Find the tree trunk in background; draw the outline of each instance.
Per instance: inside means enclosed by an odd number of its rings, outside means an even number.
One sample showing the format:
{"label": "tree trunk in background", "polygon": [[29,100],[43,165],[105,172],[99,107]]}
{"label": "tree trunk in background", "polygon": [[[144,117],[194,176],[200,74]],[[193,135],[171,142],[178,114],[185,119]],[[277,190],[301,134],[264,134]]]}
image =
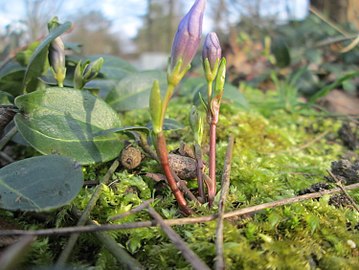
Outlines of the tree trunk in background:
{"label": "tree trunk in background", "polygon": [[176,13],[175,12],[175,0],[169,0],[169,15],[168,32],[169,42],[171,42],[175,34],[176,28],[176,20],[174,18]]}
{"label": "tree trunk in background", "polygon": [[341,24],[349,22],[356,26],[359,30],[359,0],[335,0],[337,1],[331,0],[311,0],[311,5],[326,15],[334,21]]}
{"label": "tree trunk in background", "polygon": [[147,28],[147,34],[148,46],[147,50],[151,52],[154,50],[154,44],[152,41],[153,26],[152,13],[151,11],[152,7],[152,0],[147,0],[147,11],[146,16]]}

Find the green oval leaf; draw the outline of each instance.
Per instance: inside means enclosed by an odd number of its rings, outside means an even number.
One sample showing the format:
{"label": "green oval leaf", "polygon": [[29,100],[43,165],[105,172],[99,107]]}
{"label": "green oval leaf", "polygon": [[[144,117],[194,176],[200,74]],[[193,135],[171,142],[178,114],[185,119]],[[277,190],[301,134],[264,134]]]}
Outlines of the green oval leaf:
{"label": "green oval leaf", "polygon": [[[179,130],[184,128],[183,124],[174,119],[165,118],[164,121],[162,129],[165,130]],[[146,125],[149,130],[151,130],[153,129],[153,125],[152,122],[150,122]]]}
{"label": "green oval leaf", "polygon": [[158,80],[160,84],[161,91],[166,91],[166,73],[162,71],[144,71],[142,72],[134,73],[129,75],[123,79],[117,84],[116,88],[109,93],[106,99],[107,103],[111,106],[117,111],[126,111],[136,109],[147,108],[149,105],[149,98],[151,90],[154,80]]}
{"label": "green oval leaf", "polygon": [[124,133],[134,131],[142,132],[146,134],[149,134],[151,130],[147,127],[141,126],[126,126],[124,127],[114,128],[107,130],[102,131],[95,134],[93,135],[96,136],[101,136],[106,135],[110,133]]}
{"label": "green oval leaf", "polygon": [[71,27],[71,22],[66,22],[51,31],[35,50],[30,59],[29,66],[28,64],[23,82],[23,88],[25,92],[31,92],[36,90],[38,79],[39,76],[43,74],[45,64],[47,60],[48,50],[49,45],[54,39],[62,34],[66,31]]}
{"label": "green oval leaf", "polygon": [[58,154],[70,157],[82,164],[88,164],[107,161],[116,157],[120,152],[122,148],[122,140],[115,134],[106,134],[102,136],[94,136],[101,131],[121,127],[121,124],[117,113],[101,99],[94,96],[87,92],[69,88],[61,88],[56,87],[43,90],[39,90],[29,94],[21,96],[15,99],[15,104],[22,111],[15,116],[15,123],[20,133],[30,145],[43,154]]}
{"label": "green oval leaf", "polygon": [[77,163],[70,159],[65,157],[54,155],[44,156],[35,157],[15,162],[1,169],[0,170],[0,208],[10,210],[33,211],[43,211],[57,208],[69,203],[79,192],[83,184],[83,176],[81,166]]}

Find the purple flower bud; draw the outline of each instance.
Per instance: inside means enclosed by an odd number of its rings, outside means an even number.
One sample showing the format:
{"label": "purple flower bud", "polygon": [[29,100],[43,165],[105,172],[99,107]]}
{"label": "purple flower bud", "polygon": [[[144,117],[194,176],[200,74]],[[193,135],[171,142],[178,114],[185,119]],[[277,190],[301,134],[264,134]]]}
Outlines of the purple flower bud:
{"label": "purple flower bud", "polygon": [[196,0],[196,1],[190,10],[181,21],[178,28],[172,45],[171,56],[171,71],[175,66],[180,58],[183,60],[181,70],[182,71],[188,67],[195,55],[199,46],[202,33],[202,26],[204,10],[205,10],[206,0]]}
{"label": "purple flower bud", "polygon": [[57,72],[62,72],[62,71],[65,67],[65,51],[64,44],[61,38],[57,36],[51,43],[49,49],[49,55],[48,53],[49,62],[51,66],[57,74]]}
{"label": "purple flower bud", "polygon": [[221,57],[221,52],[222,52],[218,37],[217,37],[216,33],[212,32],[208,34],[207,35],[204,44],[203,48],[202,55],[203,62],[208,58],[212,72],[215,68],[217,60],[218,61],[217,66],[219,62]]}

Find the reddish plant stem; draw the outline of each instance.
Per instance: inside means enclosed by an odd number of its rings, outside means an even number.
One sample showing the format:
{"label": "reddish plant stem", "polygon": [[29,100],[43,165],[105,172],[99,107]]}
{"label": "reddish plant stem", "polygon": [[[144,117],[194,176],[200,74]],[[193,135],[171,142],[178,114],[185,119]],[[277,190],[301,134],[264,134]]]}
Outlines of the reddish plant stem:
{"label": "reddish plant stem", "polygon": [[208,186],[208,198],[209,206],[212,206],[216,192],[216,122],[212,121],[210,122],[209,143],[209,176],[211,180],[211,184],[209,185]]}
{"label": "reddish plant stem", "polygon": [[166,143],[165,137],[162,131],[161,133],[156,134],[156,141],[157,145],[156,146],[157,155],[159,158],[162,168],[167,179],[168,184],[177,201],[180,208],[185,215],[189,215],[192,214],[192,210],[187,206],[187,203],[182,193],[179,189],[176,183],[175,179],[172,174],[171,169],[169,165],[167,148]]}

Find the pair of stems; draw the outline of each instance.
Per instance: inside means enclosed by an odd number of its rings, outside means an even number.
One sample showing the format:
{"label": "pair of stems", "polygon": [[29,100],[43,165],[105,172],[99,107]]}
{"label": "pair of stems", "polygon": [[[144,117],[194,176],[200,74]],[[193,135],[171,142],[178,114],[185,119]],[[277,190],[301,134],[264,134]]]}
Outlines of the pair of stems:
{"label": "pair of stems", "polygon": [[[218,120],[219,103],[212,102],[212,85],[213,81],[208,81],[208,95],[207,116],[207,120],[210,126],[209,131],[209,178],[205,182],[207,186],[208,194],[208,202],[210,207],[212,206],[216,193],[216,127]],[[188,215],[192,214],[192,210],[188,206],[183,194],[179,189],[172,171],[169,164],[166,140],[162,128],[161,130],[154,133],[156,144],[156,152],[167,180],[168,184],[178,203],[180,208],[184,214]],[[204,200],[205,196],[203,184],[203,172],[202,153],[199,145],[195,143],[195,150],[197,162],[198,189],[199,195]],[[165,114],[169,101],[172,96],[175,86],[169,82],[165,96],[162,102],[160,124],[163,128]],[[217,107],[212,109],[212,107]]]}

